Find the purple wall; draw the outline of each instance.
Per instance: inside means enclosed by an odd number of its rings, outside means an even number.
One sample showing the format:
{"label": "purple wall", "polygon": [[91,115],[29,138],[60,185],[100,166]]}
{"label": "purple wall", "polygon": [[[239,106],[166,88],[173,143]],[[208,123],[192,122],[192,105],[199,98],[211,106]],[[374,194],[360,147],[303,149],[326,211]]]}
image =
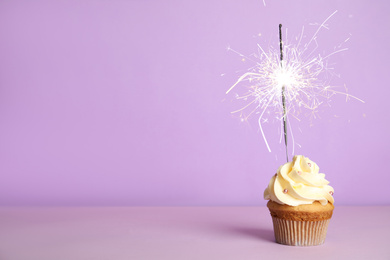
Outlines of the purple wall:
{"label": "purple wall", "polygon": [[259,132],[255,117],[246,124],[229,115],[238,105],[233,95],[224,94],[246,67],[253,65],[225,49],[228,45],[244,54],[256,52],[258,42],[264,47],[276,44],[278,24],[283,23],[291,35],[297,35],[304,25],[309,37],[315,28],[311,23],[319,23],[336,10],[340,11],[327,23],[331,30],[323,30],[318,37],[321,52],[330,52],[347,38],[352,37],[345,45],[349,50],[334,56],[331,60],[341,77],[332,79],[332,85],[347,86],[350,93],[365,100],[365,105],[352,99],[347,103],[341,94],[332,98],[331,107],[323,107],[319,112],[320,118],[311,127],[305,118],[299,124],[302,134],[297,128],[297,122],[293,120],[295,139],[302,147],[296,146],[295,154],[303,154],[316,161],[335,189],[336,204],[343,205],[390,204],[390,174],[385,166],[389,160],[389,98],[390,94],[388,65],[390,58],[389,1],[267,1],[265,7],[261,0],[241,1],[39,1],[0,1],[0,205],[266,205],[261,194],[279,165],[285,162],[283,144],[279,144],[279,124],[265,125],[272,153],[268,152]]}

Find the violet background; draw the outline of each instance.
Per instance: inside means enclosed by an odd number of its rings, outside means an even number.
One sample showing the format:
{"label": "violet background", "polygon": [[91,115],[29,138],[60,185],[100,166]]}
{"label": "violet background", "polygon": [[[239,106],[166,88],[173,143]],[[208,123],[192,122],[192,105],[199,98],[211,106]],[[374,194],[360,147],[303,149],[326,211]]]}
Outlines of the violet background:
{"label": "violet background", "polygon": [[296,147],[295,154],[304,154],[317,163],[335,189],[335,198],[338,205],[390,204],[389,174],[386,166],[389,161],[388,100],[390,92],[388,66],[389,59],[390,21],[387,11],[390,7],[389,1],[274,1],[268,0],[265,7],[261,0],[235,1],[154,1],[0,1],[0,205],[75,205],[188,206],[195,205],[265,205],[262,192],[279,165],[285,162],[283,143],[279,145],[280,124],[269,124],[265,126],[272,153],[268,153],[255,119],[243,124],[229,113],[239,107],[233,95],[224,95],[226,91],[251,64],[235,54],[226,50],[227,46],[248,55],[257,51],[257,42],[264,47],[276,44],[279,23],[289,30],[289,35],[298,35],[304,25],[308,37],[317,29],[309,23],[320,23],[334,11],[339,11],[328,23],[330,30],[322,30],[318,38],[320,53],[328,53],[347,38],[352,37],[345,45],[349,50],[334,56],[331,60],[341,77],[332,79],[332,85],[348,87],[349,93],[365,100],[365,104],[352,100],[345,102],[345,96],[332,97],[331,107],[322,107],[319,112],[320,117],[311,127],[306,119],[299,123],[302,133],[295,129],[295,139],[302,147]]}

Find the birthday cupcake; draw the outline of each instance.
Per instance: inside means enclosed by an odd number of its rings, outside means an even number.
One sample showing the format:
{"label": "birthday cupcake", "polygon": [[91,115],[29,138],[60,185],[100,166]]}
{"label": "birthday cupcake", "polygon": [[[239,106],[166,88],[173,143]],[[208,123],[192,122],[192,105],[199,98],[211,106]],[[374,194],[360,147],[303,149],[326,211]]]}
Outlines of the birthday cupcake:
{"label": "birthday cupcake", "polygon": [[296,246],[311,246],[323,244],[325,239],[329,222],[332,216],[334,200],[333,196],[334,190],[325,178],[325,174],[319,173],[319,166],[308,158],[301,155],[293,157],[293,161],[280,166],[276,174],[272,177],[270,182],[264,193],[264,198],[270,201],[266,204],[270,211],[272,217],[276,242],[282,244]]}

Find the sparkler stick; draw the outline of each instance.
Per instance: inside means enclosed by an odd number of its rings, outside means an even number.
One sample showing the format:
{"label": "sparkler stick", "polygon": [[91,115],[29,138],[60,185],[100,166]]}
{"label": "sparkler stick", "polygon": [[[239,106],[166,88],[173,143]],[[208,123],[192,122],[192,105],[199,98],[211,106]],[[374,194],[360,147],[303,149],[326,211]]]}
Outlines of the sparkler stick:
{"label": "sparkler stick", "polygon": [[[285,101],[285,85],[283,85],[282,88],[282,98],[283,114],[283,118],[284,136],[286,152],[286,156],[287,162],[289,161],[288,156],[287,137],[287,123],[286,125],[287,117]],[[280,49],[280,66],[282,69],[283,65],[283,47],[282,36],[282,32],[281,27],[282,29],[282,24],[279,24],[279,31]]]}

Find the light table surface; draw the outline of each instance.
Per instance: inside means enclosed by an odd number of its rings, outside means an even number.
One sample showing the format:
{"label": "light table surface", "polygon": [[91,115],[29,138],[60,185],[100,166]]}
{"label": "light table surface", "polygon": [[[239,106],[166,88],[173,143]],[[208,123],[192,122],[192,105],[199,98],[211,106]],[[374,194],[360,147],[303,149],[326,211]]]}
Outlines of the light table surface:
{"label": "light table surface", "polygon": [[390,259],[390,206],[378,206],[362,207],[336,206],[329,228],[325,244],[313,247],[296,247],[280,245],[274,242],[271,217],[266,207],[46,207],[36,208],[6,207],[0,208],[0,260],[140,260],[177,260],[204,260],[211,259],[215,260],[306,259],[377,259]]}

